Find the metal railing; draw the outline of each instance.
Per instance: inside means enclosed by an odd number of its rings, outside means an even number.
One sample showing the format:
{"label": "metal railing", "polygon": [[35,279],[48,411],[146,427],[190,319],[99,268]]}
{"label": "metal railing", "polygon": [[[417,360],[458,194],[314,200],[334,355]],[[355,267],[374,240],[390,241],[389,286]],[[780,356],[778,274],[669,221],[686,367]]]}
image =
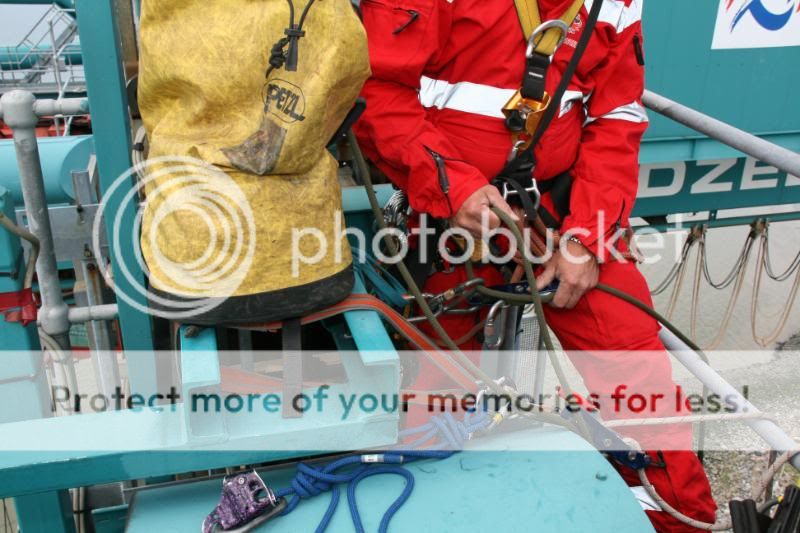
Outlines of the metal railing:
{"label": "metal railing", "polygon": [[[85,93],[85,79],[79,45],[76,41],[78,29],[74,16],[74,10],[53,5],[43,14],[17,45],[0,47],[0,94],[17,89],[28,90],[36,94],[53,96],[59,99],[70,93]],[[69,118],[61,127],[61,121],[56,119],[57,132],[62,135],[69,134]]]}
{"label": "metal railing", "polygon": [[646,107],[670,119],[757,159],[793,176],[800,176],[800,154],[796,153],[695,110],[655,93],[651,91],[645,91],[643,101]]}

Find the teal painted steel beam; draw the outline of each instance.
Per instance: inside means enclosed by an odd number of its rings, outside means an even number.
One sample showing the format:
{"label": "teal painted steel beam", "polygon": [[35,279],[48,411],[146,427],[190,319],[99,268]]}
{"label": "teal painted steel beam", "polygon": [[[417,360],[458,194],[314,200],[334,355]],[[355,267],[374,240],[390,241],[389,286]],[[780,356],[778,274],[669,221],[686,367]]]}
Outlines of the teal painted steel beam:
{"label": "teal painted steel beam", "polygon": [[[476,531],[584,532],[645,533],[654,531],[641,507],[609,461],[574,434],[560,430],[542,428],[523,431],[498,433],[471,440],[464,451],[442,461],[428,460],[406,464],[415,481],[411,496],[392,519],[389,531],[398,532],[432,531],[437,532]],[[221,478],[136,490],[127,525],[127,533],[147,533],[164,530],[173,533],[193,533],[220,499]],[[358,507],[365,531],[376,531],[383,514],[402,491],[406,483],[401,477],[386,475],[366,478],[356,489]],[[272,520],[258,529],[275,533],[313,531],[327,510],[331,496],[325,493],[303,500],[292,513]],[[290,486],[296,465],[260,470],[261,477],[270,488],[277,490]],[[326,531],[330,533],[350,533],[355,529],[343,496]]]}
{"label": "teal painted steel beam", "polygon": [[709,217],[704,219],[694,219],[689,222],[666,224],[656,224],[649,227],[659,231],[666,232],[678,230],[685,230],[694,226],[704,225],[713,228],[744,226],[748,226],[755,220],[762,219],[770,223],[776,223],[800,220],[800,212],[793,213],[784,213],[722,218]]}
{"label": "teal painted steel beam", "polygon": [[[39,138],[38,142],[47,201],[49,205],[71,203],[74,199],[74,193],[71,172],[88,169],[90,157],[94,152],[93,136],[68,136],[66,137],[55,137]],[[0,140],[0,186],[9,190],[16,207],[23,207],[22,194],[18,168],[16,160],[13,140]]]}
{"label": "teal painted steel beam", "polygon": [[[643,22],[646,62],[646,82],[649,89],[756,135],[783,133],[800,133],[800,109],[796,104],[796,88],[800,82],[800,69],[794,67],[800,59],[800,48],[792,46],[771,48],[711,49],[720,1],[672,0],[667,2],[644,2]],[[652,113],[650,126],[645,138],[653,140],[696,137],[696,133],[684,126]]]}
{"label": "teal painted steel beam", "polygon": [[38,494],[15,498],[14,502],[21,533],[72,533],[76,531],[73,515],[71,496],[67,490]]}
{"label": "teal painted steel beam", "polygon": [[750,158],[724,158],[699,161],[672,160],[671,162],[643,164],[640,171],[638,198],[632,214],[637,217],[663,216],[672,214],[748,208],[764,208],[772,206],[800,203],[800,179]]}
{"label": "teal painted steel beam", "polygon": [[[131,168],[131,128],[125,80],[120,45],[121,40],[114,14],[114,0],[76,0],[76,7],[88,95],[93,112],[92,119],[101,189],[108,212],[121,214],[121,228],[134,228],[137,214],[135,205],[123,205],[122,197],[130,188],[121,186],[122,192],[112,197],[105,194],[115,181]],[[125,350],[150,351],[154,348],[150,316],[137,310],[130,303],[119,298],[119,316]],[[131,385],[135,390],[145,393],[157,388],[157,363],[155,354],[142,353],[129,368]],[[120,255],[117,259],[127,265],[136,284],[145,287],[145,277],[138,265],[132,234],[121,236],[128,241],[119,243]],[[117,293],[126,294],[135,304],[147,307],[146,297],[135,290],[132,283],[120,274],[115,279]],[[115,242],[112,224],[107,224],[109,244]],[[132,179],[128,178],[132,188]]]}
{"label": "teal painted steel beam", "polygon": [[[0,402],[4,408],[0,410],[0,424],[25,420],[42,418],[50,415],[50,405],[46,377],[42,371],[42,354],[39,350],[38,336],[36,332],[36,324],[31,324],[25,327],[20,323],[7,322],[3,320],[0,324],[0,337],[3,341],[3,349],[0,354]],[[0,227],[0,293],[10,293],[20,291],[23,287],[24,270],[25,264],[22,255],[22,247],[19,239]],[[14,202],[10,192],[0,186],[0,211],[11,220],[14,220]]]}
{"label": "teal painted steel beam", "polygon": [[[0,47],[0,70],[21,70],[33,68],[42,57],[50,57],[52,53],[52,46],[48,44],[43,44],[34,48],[27,46],[8,46]],[[72,44],[65,47],[61,56],[69,65],[82,65],[82,58],[80,45]]]}
{"label": "teal painted steel beam", "polygon": [[[0,405],[5,406],[0,411],[0,424],[45,418],[51,415],[47,382],[43,370],[43,355],[39,348],[36,323],[25,327],[21,324],[2,321],[0,325],[0,337],[3,341],[3,349],[0,353]],[[71,499],[67,490],[38,493],[15,499],[17,519],[22,533],[70,533],[74,531]],[[20,239],[0,228],[0,293],[20,291],[23,287],[24,267]],[[14,201],[9,191],[0,186],[0,211],[11,220],[15,220]],[[0,475],[0,486],[5,483]]]}
{"label": "teal painted steel beam", "polygon": [[130,505],[124,504],[100,509],[93,509],[91,515],[95,533],[125,533],[127,517]]}

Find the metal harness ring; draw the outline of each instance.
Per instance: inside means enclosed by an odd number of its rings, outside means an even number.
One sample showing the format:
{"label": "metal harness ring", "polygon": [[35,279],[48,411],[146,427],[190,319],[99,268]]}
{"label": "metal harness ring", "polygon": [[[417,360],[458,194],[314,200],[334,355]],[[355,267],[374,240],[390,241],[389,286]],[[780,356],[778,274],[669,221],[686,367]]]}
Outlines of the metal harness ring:
{"label": "metal harness ring", "polygon": [[555,19],[544,22],[533,31],[528,41],[526,52],[526,57],[531,58],[535,50],[536,43],[535,42],[536,38],[543,34],[548,30],[553,29],[557,29],[561,30],[561,36],[556,48],[558,48],[567,38],[569,27],[565,22],[559,19]]}

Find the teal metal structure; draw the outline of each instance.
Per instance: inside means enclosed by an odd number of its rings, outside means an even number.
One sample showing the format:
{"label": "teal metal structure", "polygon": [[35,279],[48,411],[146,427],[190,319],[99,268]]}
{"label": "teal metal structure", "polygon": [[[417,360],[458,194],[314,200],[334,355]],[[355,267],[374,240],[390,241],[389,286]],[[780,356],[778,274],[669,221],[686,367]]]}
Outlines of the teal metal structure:
{"label": "teal metal structure", "polygon": [[[0,405],[7,406],[0,411],[0,425],[6,427],[26,421],[47,421],[51,415],[48,385],[44,369],[44,356],[40,350],[35,323],[24,327],[20,324],[7,324],[2,329],[4,350],[0,354]],[[67,490],[52,490],[15,498],[15,506],[19,524],[23,531],[51,531],[55,533],[67,533],[72,531],[72,503]],[[0,234],[0,293],[13,293],[22,290],[25,264],[20,239],[2,230]],[[14,202],[11,192],[0,186],[0,211],[12,221],[15,217]]]}
{"label": "teal metal structure", "polygon": [[[80,32],[87,90],[93,110],[93,129],[100,181],[101,194],[105,194],[112,184],[131,168],[131,127],[122,57],[120,47],[121,39],[115,16],[115,0],[76,0],[75,6]],[[140,391],[156,390],[158,383],[156,354],[149,356],[143,355],[153,349],[152,326],[150,317],[136,310],[125,301],[119,299],[119,317],[125,349],[144,353],[130,368],[130,381]],[[109,212],[116,213],[122,210],[121,221],[122,227],[135,227],[136,207],[130,203],[123,205],[122,200],[123,192],[116,197],[103,197]],[[130,266],[133,279],[143,287],[146,281],[135,256],[133,243],[120,245],[121,254],[117,259]],[[131,283],[122,276],[116,278],[117,292],[125,294],[141,305],[147,306],[145,296],[136,292]],[[114,236],[109,234],[109,243],[114,243]]]}
{"label": "teal metal structure", "polygon": [[[712,41],[719,5],[719,1],[671,0],[670,2],[646,1],[643,20],[646,54],[646,83],[649,89],[786,148],[800,152],[800,123],[794,88],[800,83],[800,72],[796,67],[800,51],[797,47],[712,50]],[[642,162],[700,160],[742,156],[735,151],[669,120],[651,114],[651,124],[647,133]]]}
{"label": "teal metal structure", "polygon": [[[391,521],[390,531],[406,532],[531,531],[546,533],[588,531],[630,533],[646,533],[654,530],[627,487],[607,461],[572,434],[559,430],[534,430],[527,432],[501,435],[472,443],[466,451],[442,461],[425,461],[408,465],[415,478],[415,489],[410,499]],[[189,518],[203,516],[218,503],[221,479],[138,491],[132,501],[127,533],[145,533],[162,530],[178,533],[194,533],[198,526]],[[356,496],[365,531],[376,531],[383,514],[403,488],[405,481],[394,476],[376,476],[359,483]],[[313,531],[327,509],[331,495],[325,494],[301,503],[293,513],[267,523],[262,530],[278,533]],[[328,530],[332,533],[353,532],[352,521],[343,495]],[[289,486],[294,473],[292,467],[260,472],[269,487],[280,488]],[[527,451],[482,451],[481,446],[496,446],[501,442],[508,447],[524,446]]]}
{"label": "teal metal structure", "polygon": [[[91,157],[95,152],[93,136],[67,136],[39,138],[39,147],[47,197],[48,202],[52,205],[73,203],[75,199],[71,172],[86,170],[89,164]],[[22,208],[22,196],[18,169],[14,153],[13,140],[0,140],[0,185],[9,191],[18,208]]]}
{"label": "teal metal structure", "polygon": [[[3,335],[2,341],[7,351],[0,352],[0,405],[15,407],[1,409],[0,414],[0,424],[12,422],[42,418],[49,415],[49,394],[46,377],[42,367],[42,356],[35,353],[40,349],[35,324],[31,324],[25,327],[18,323],[12,323],[2,328]],[[20,239],[4,231],[0,231],[0,293],[14,293],[21,290],[25,273],[25,262]],[[13,221],[15,216],[13,195],[0,185],[0,212]],[[18,398],[25,398],[26,402],[17,402]]]}
{"label": "teal metal structure", "polygon": [[[791,150],[800,152],[800,113],[793,88],[800,84],[800,69],[794,68],[800,60],[800,47],[712,50],[712,41],[719,5],[719,1],[672,0],[668,2],[646,1],[643,19],[646,63],[646,84],[650,90]],[[716,220],[716,211],[749,207],[780,206],[800,202],[800,180],[754,161],[737,151],[656,114],[650,113],[651,124],[646,134],[641,154],[640,196],[633,215],[655,217],[671,214],[710,211],[709,225],[736,225],[750,222],[737,218],[726,221]],[[795,213],[768,217],[775,221],[797,218]]]}
{"label": "teal metal structure", "polygon": [[[207,418],[195,420],[183,406],[157,411],[102,413],[46,420],[48,408],[42,382],[0,385],[0,398],[23,397],[32,409],[0,428],[18,445],[19,453],[0,453],[0,497],[14,497],[26,533],[72,531],[71,505],[64,489],[292,458],[298,453],[215,450],[215,443],[239,439],[268,439],[280,434],[262,431],[269,420],[250,419],[244,428]],[[469,452],[435,465],[418,465],[419,489],[408,506],[416,511],[397,515],[397,530],[406,531],[423,514],[433,530],[446,531],[471,526],[492,515],[483,495],[504,497],[493,505],[499,512],[490,527],[516,529],[531,522],[519,523],[508,508],[532,506],[538,517],[547,517],[544,531],[587,530],[650,531],[648,523],[621,481],[596,452],[500,455],[495,452]],[[710,49],[718,2],[689,0],[649,1],[644,4],[648,87],[795,151],[800,149],[800,114],[790,89],[800,84],[800,69],[774,66],[798,64],[800,48],[719,51]],[[634,215],[652,217],[682,212],[779,205],[800,202],[800,180],[765,168],[730,149],[653,114],[642,152],[645,185]],[[67,150],[70,143],[79,144],[81,160],[90,148],[96,153],[103,192],[130,167],[130,123],[119,31],[115,18],[115,0],[75,0],[88,91],[93,115],[94,139],[41,141],[43,155],[52,147]],[[130,514],[130,531],[196,529],[202,516],[215,505],[220,483],[212,482],[140,491]],[[381,321],[372,312],[348,313],[334,335],[341,349],[358,349],[361,359],[350,362],[348,371],[357,381],[378,377],[386,388],[397,387],[397,355]],[[154,390],[159,379],[150,319],[120,300],[120,324],[133,385],[136,391]],[[214,338],[209,329],[184,342],[183,393],[219,386],[220,371]],[[33,374],[40,356],[33,328],[2,326],[2,336],[31,354],[0,365],[0,379]],[[365,481],[358,497],[367,506],[366,521],[371,526],[398,486],[379,478]],[[67,156],[49,171],[50,157],[46,156],[45,173],[53,204],[71,201],[62,181],[72,165]],[[343,193],[350,224],[369,227],[371,217],[363,192],[353,188]],[[311,501],[285,522],[286,531],[294,531],[315,524],[327,499]],[[393,418],[357,422],[372,425],[371,445],[394,443],[397,423]],[[19,253],[19,246],[0,231],[0,270],[12,272]],[[575,447],[575,436],[543,428],[526,435],[555,446]],[[50,453],[31,453],[24,450],[48,435],[63,439],[64,449]],[[109,450],[88,452],[70,448],[69,442],[80,442],[88,434],[108,441]],[[434,508],[446,504],[465,507],[464,514],[445,520]],[[337,436],[332,420],[308,419],[307,423]],[[288,482],[288,471],[264,473],[276,487]],[[105,531],[120,531],[124,509],[114,508],[118,520],[104,523]],[[3,212],[13,215],[14,195],[0,193]],[[481,489],[456,496],[444,488],[474,484]],[[127,439],[136,451],[112,451],[113,439]],[[0,276],[0,292],[19,290],[12,277]],[[348,517],[342,508],[334,520],[336,530],[348,530]],[[6,183],[3,165],[9,162],[0,144],[0,184]],[[135,267],[131,241],[120,247],[131,252],[120,259]],[[3,0],[4,4],[51,3],[45,0]],[[132,225],[136,209],[127,205],[123,219]],[[124,279],[118,279],[118,290],[134,294]],[[112,211],[120,207],[119,199],[106,198]],[[73,0],[58,0],[60,7],[73,8]],[[378,191],[384,199],[392,192],[388,186]],[[144,284],[144,274],[136,272],[137,280]],[[389,486],[385,494],[375,488]],[[768,79],[771,87],[758,86]]]}

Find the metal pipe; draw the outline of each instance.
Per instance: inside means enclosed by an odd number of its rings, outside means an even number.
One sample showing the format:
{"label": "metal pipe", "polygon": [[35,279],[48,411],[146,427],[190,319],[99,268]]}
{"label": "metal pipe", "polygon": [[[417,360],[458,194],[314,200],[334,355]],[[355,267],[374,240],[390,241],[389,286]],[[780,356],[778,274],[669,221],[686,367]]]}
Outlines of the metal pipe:
{"label": "metal pipe", "polygon": [[738,150],[793,176],[800,176],[800,155],[763,139],[650,91],[645,91],[643,101],[646,107],[662,115]]}
{"label": "metal pipe", "polygon": [[103,305],[70,308],[68,311],[69,322],[73,324],[85,323],[93,321],[102,321],[113,320],[118,317],[118,308],[117,304],[107,304]]}
{"label": "metal pipe", "polygon": [[[52,58],[53,54],[53,49],[51,45],[47,44],[43,44],[35,47],[27,46],[4,46],[0,47],[0,70],[8,71],[15,70],[24,70],[34,68],[40,60],[45,57]],[[62,57],[67,65],[82,65],[82,58],[80,46],[76,44],[68,44],[60,52]]]}
{"label": "metal pipe", "polygon": [[[33,102],[26,104],[31,106],[31,111],[34,118],[47,116],[62,115],[68,116],[89,114],[89,101],[85,98],[78,98],[54,100],[50,99],[44,100],[36,100],[31,94],[24,91],[13,91],[7,94],[11,94],[17,92],[29,95]],[[8,112],[5,98],[0,99],[0,119],[3,119]],[[12,99],[8,99],[9,104]],[[8,119],[4,121],[8,124]]]}
{"label": "metal pipe", "polygon": [[[736,413],[745,413],[754,416],[761,412],[747,400],[744,396],[725,380],[712,368],[701,359],[699,355],[669,331],[663,328],[659,337],[668,351],[710,390],[732,404],[736,403]],[[768,444],[771,448],[780,453],[794,451],[800,448],[793,438],[786,433],[780,426],[773,421],[761,419],[748,419],[743,421]],[[792,464],[800,470],[800,454],[792,458]]]}
{"label": "metal pipe", "polygon": [[69,347],[69,331],[68,308],[63,298],[60,284],[52,231],[49,215],[42,170],[35,129],[38,121],[35,111],[36,99],[30,92],[15,90],[3,95],[1,99],[3,119],[12,130],[28,224],[31,231],[40,241],[40,253],[37,263],[37,273],[42,302],[42,307],[39,314],[42,329],[66,348]]}
{"label": "metal pipe", "polygon": [[44,100],[36,100],[34,104],[34,112],[38,117],[58,115],[70,116],[73,115],[85,115],[89,113],[89,101],[85,98],[75,98],[71,99],[64,99],[54,100],[50,99]]}

